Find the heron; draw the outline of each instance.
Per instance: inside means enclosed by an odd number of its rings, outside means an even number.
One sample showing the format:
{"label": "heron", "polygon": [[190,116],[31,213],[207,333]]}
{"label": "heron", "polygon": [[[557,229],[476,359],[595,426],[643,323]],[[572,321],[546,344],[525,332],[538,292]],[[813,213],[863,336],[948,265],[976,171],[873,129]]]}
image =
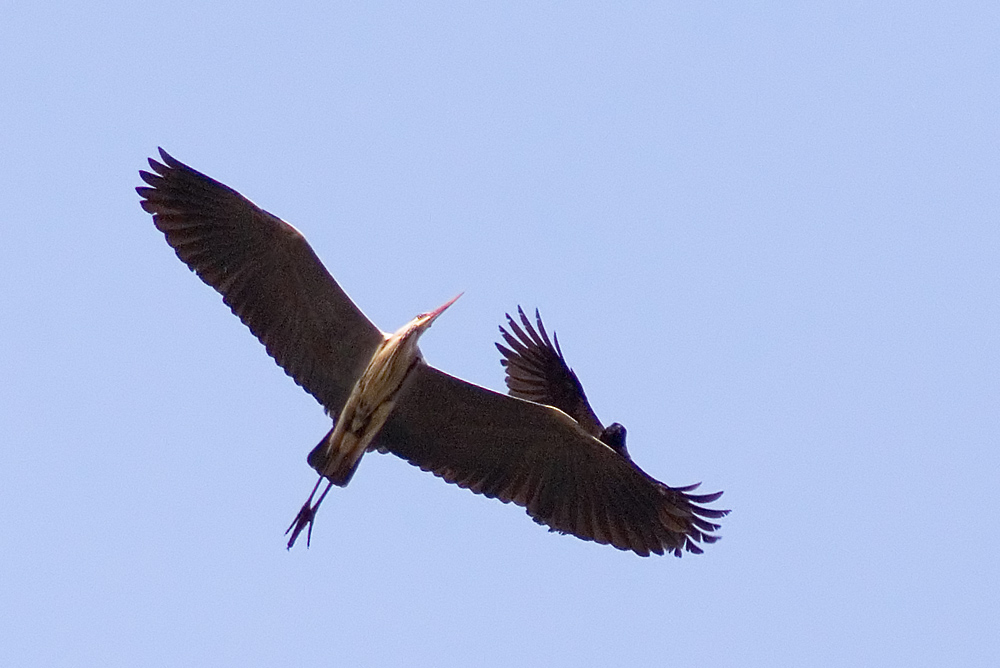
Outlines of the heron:
{"label": "heron", "polygon": [[[691,494],[698,485],[670,487],[646,474],[629,457],[621,424],[603,428],[590,408],[576,375],[568,368],[556,341],[552,346],[537,314],[537,332],[521,311],[523,330],[508,315],[507,353],[501,346],[510,394],[502,394],[445,373],[424,360],[416,341],[457,298],[418,316],[391,335],[381,331],[361,311],[338,284],[297,229],[225,185],[173,158],[161,148],[158,159],[148,159],[150,171],[138,172],[146,185],[137,188],[141,204],[182,262],[222,296],[224,302],[256,336],[276,363],[335,419],[332,428],[306,458],[320,478],[290,527],[289,548],[305,527],[311,532],[316,510],[332,485],[346,486],[366,452],[391,453],[421,469],[478,494],[521,506],[534,521],[558,532],[641,555],[702,553],[700,545],[716,542],[717,522],[729,511],[707,508],[722,494]],[[318,502],[311,502],[323,479],[329,483]]]}

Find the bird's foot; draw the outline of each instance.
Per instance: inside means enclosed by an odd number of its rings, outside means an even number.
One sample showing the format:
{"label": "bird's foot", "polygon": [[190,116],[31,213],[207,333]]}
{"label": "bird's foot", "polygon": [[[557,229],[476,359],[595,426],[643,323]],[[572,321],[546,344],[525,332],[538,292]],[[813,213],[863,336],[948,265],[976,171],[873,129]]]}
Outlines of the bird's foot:
{"label": "bird's foot", "polygon": [[287,544],[287,549],[291,549],[301,532],[308,527],[307,536],[307,548],[311,545],[311,533],[315,518],[316,513],[332,486],[332,483],[328,483],[322,494],[314,505],[312,502],[317,491],[324,478],[321,476],[314,487],[307,500],[299,511],[292,523],[286,531],[285,535],[292,533]]}
{"label": "bird's foot", "polygon": [[307,528],[307,549],[311,542],[311,532],[318,506],[311,506],[312,497],[309,498],[299,511],[296,517],[285,533],[285,535],[291,534],[287,544],[287,549],[291,549],[302,531]]}

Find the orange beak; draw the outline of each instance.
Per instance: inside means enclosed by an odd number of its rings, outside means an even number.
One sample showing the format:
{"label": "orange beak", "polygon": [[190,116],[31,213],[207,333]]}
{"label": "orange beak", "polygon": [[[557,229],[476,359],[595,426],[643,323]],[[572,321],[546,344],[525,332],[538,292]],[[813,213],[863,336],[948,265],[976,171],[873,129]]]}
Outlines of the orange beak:
{"label": "orange beak", "polygon": [[438,317],[448,308],[458,300],[464,293],[463,291],[442,305],[435,309],[420,316],[422,322],[421,323],[423,327],[429,327],[434,321]]}

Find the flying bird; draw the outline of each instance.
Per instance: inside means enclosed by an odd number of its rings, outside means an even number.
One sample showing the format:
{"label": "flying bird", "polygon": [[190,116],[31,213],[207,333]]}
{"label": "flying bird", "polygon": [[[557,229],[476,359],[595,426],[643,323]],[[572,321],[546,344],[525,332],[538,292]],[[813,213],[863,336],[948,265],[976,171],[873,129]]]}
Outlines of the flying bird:
{"label": "flying bird", "polygon": [[[517,338],[504,338],[511,348],[503,351],[511,397],[459,379],[425,363],[417,345],[418,338],[459,297],[415,318],[393,334],[383,333],[356,306],[328,272],[299,231],[225,185],[185,165],[160,149],[160,161],[149,159],[150,171],[139,171],[146,185],[137,188],[143,208],[183,262],[213,289],[264,345],[269,355],[334,418],[333,428],[309,454],[308,461],[321,478],[291,525],[289,547],[306,527],[311,531],[316,510],[331,485],[347,485],[365,452],[391,453],[450,482],[482,495],[522,506],[533,520],[554,530],[643,555],[702,551],[699,544],[717,541],[715,520],[729,512],[704,507],[722,494],[692,495],[695,485],[673,489],[653,479],[632,462],[624,445],[625,429],[617,424],[602,428],[557,345],[551,346],[538,317],[538,333],[521,313],[526,332],[507,319]],[[329,485],[315,505],[311,500],[324,478]]]}
{"label": "flying bird", "polygon": [[500,326],[501,335],[510,348],[505,347],[499,343],[495,344],[502,356],[501,364],[506,368],[506,382],[511,396],[558,408],[574,419],[584,429],[627,459],[631,460],[625,443],[626,431],[623,425],[615,422],[605,429],[592,409],[581,384],[575,373],[567,364],[558,342],[558,336],[553,332],[554,344],[549,338],[537,309],[535,313],[537,332],[521,309],[517,307],[523,329],[506,313],[510,332]]}

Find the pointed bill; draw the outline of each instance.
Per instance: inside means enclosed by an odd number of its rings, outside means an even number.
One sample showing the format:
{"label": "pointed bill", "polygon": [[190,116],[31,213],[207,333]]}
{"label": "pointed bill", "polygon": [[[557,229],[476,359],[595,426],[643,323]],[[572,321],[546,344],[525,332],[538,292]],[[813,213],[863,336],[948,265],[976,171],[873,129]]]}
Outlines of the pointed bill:
{"label": "pointed bill", "polygon": [[422,323],[425,327],[429,327],[434,321],[438,317],[448,308],[458,300],[464,293],[463,291],[442,305],[435,309],[420,316]]}

